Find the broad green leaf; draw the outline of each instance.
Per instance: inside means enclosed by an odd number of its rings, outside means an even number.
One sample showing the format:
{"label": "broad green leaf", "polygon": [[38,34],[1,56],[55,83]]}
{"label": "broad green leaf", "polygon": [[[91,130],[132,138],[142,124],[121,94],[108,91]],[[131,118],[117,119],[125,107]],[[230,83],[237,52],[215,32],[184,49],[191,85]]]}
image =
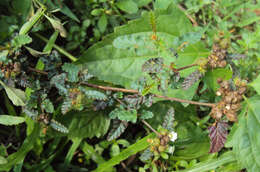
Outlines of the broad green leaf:
{"label": "broad green leaf", "polygon": [[46,10],[47,9],[39,8],[35,14],[25,23],[24,23],[19,32],[19,35],[24,35],[28,33],[29,31],[36,23],[44,14],[44,13]]}
{"label": "broad green leaf", "polygon": [[147,5],[153,1],[151,0],[134,0],[135,2],[138,6],[139,7],[141,7]]}
{"label": "broad green leaf", "polygon": [[101,164],[98,167],[95,171],[96,172],[101,172],[106,171],[106,169],[110,168],[118,164],[122,161],[126,159],[132,155],[133,155],[145,149],[151,144],[147,142],[148,137],[149,138],[151,138],[155,137],[153,133],[152,133],[142,139],[137,141],[136,143],[121,151],[120,154]]}
{"label": "broad green leaf", "polygon": [[238,162],[242,167],[246,168],[248,172],[251,172],[260,171],[260,116],[260,98],[259,96],[255,96],[249,99],[246,99],[245,104],[241,112],[238,124],[238,126],[234,128],[235,130],[231,141],[236,158]]}
{"label": "broad green leaf", "polygon": [[9,161],[5,160],[7,159],[2,156],[0,156],[0,166],[1,164],[5,164]]}
{"label": "broad green leaf", "polygon": [[132,0],[122,0],[118,2],[117,1],[116,6],[123,11],[131,14],[132,13],[136,13],[138,11],[138,7],[136,3]]}
{"label": "broad green leaf", "polygon": [[175,172],[207,172],[211,170],[213,170],[228,163],[235,162],[236,160],[234,155],[233,152],[228,152],[224,154],[223,155],[216,159],[212,159],[207,161],[201,162],[192,167],[185,170],[178,170]]}
{"label": "broad green leaf", "polygon": [[5,125],[17,125],[24,122],[25,120],[25,118],[24,117],[20,117],[7,115],[0,115],[0,124]]}
{"label": "broad green leaf", "polygon": [[32,1],[30,0],[13,0],[10,5],[12,6],[16,14],[17,13],[19,16],[20,14],[22,18],[25,19],[27,18],[30,11]]}
{"label": "broad green leaf", "polygon": [[45,65],[41,59],[40,58],[37,62],[36,67],[36,69],[40,70],[44,70]]}
{"label": "broad green leaf", "polygon": [[205,75],[204,80],[208,87],[214,91],[215,93],[219,87],[219,84],[217,83],[217,79],[222,78],[220,79],[227,80],[228,80],[232,78],[232,71],[228,69],[213,69],[215,70],[208,71]]}
{"label": "broad green leaf", "polygon": [[[168,49],[173,48],[177,49],[178,45],[178,38],[184,34],[192,31],[192,25],[183,13],[178,8],[171,4],[168,9],[164,11],[155,11],[156,16],[156,28],[158,37],[161,41],[161,46],[158,50],[154,44],[153,40],[151,40],[152,30],[150,23],[150,13],[144,13],[140,19],[131,21],[126,25],[116,28],[114,33],[109,35],[102,41],[94,45],[86,51],[83,54],[76,63],[79,64],[84,64],[85,67],[88,68],[90,73],[98,77],[99,79],[121,85],[130,89],[131,83],[139,79],[142,75],[141,65],[150,58],[160,57],[164,58],[165,63],[168,65],[172,62],[176,63],[178,68],[194,63],[197,58],[205,57],[209,56],[209,52],[202,43],[190,44],[184,50],[179,52],[179,58],[176,60],[173,53]],[[191,89],[193,94],[188,94],[183,91],[181,95],[179,90],[172,92],[171,96],[179,95],[181,99],[184,94],[186,98],[188,95],[190,100],[193,96],[196,88]],[[196,69],[196,67],[184,71],[180,74],[185,77]]]}
{"label": "broad green leaf", "polygon": [[98,23],[98,27],[99,29],[102,33],[105,32],[107,25],[107,18],[105,14],[104,14],[99,18]]}
{"label": "broad green leaf", "polygon": [[258,76],[254,81],[249,84],[249,85],[253,87],[260,96],[260,75],[258,75]]}
{"label": "broad green leaf", "polygon": [[110,119],[105,114],[91,111],[87,111],[83,112],[70,112],[65,115],[60,117],[61,118],[57,118],[57,120],[62,121],[63,125],[68,126],[69,132],[68,136],[71,140],[72,139],[76,137],[81,138],[88,138],[99,137],[104,136],[107,132],[109,128],[110,123]]}
{"label": "broad green leaf", "polygon": [[155,9],[159,9],[163,10],[167,9],[171,2],[172,1],[166,0],[156,0],[154,5],[155,7]]}
{"label": "broad green leaf", "polygon": [[19,106],[25,106],[26,98],[25,92],[19,89],[14,88],[10,87],[9,87],[0,80],[0,83],[4,88],[9,98],[12,102],[14,105]]}

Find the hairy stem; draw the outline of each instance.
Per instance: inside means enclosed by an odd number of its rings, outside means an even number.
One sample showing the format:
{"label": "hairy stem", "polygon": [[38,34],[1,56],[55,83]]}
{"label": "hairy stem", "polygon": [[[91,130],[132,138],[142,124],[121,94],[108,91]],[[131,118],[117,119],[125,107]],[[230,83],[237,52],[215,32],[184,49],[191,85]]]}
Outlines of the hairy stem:
{"label": "hairy stem", "polygon": [[[114,91],[119,92],[130,93],[137,94],[140,93],[136,90],[130,89],[119,88],[115,87],[103,86],[93,84],[84,82],[80,83],[89,87],[105,90],[110,91]],[[201,102],[193,101],[182,99],[171,97],[164,96],[158,95],[154,95],[155,97],[160,98],[167,100],[180,102],[183,103],[187,103],[191,104],[204,106],[213,107],[216,105],[212,103],[205,103]]]}
{"label": "hairy stem", "polygon": [[153,128],[152,127],[151,125],[144,120],[142,120],[142,123],[146,125],[149,129],[155,133],[159,138],[163,136],[159,133]]}

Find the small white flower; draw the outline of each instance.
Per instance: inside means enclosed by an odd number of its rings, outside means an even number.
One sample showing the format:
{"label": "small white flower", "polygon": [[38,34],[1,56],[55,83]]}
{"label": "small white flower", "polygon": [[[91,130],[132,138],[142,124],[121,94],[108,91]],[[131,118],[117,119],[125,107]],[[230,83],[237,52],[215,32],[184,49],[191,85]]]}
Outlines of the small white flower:
{"label": "small white flower", "polygon": [[168,153],[173,154],[173,153],[175,149],[175,147],[174,146],[170,146],[169,148],[168,146]]}
{"label": "small white flower", "polygon": [[171,141],[174,142],[177,138],[177,133],[173,131],[169,134],[169,136]]}

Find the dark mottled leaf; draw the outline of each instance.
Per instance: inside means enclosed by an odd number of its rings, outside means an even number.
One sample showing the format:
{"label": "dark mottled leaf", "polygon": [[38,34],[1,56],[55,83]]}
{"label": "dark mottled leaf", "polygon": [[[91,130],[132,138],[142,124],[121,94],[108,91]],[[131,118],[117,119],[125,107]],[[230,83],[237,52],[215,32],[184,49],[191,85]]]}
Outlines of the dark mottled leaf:
{"label": "dark mottled leaf", "polygon": [[54,129],[60,132],[64,133],[68,133],[70,131],[66,128],[68,127],[66,127],[60,123],[56,121],[53,119],[52,119],[50,123],[50,126]]}
{"label": "dark mottled leaf", "polygon": [[164,126],[162,127],[170,131],[173,131],[173,124],[175,117],[174,119],[175,113],[174,108],[170,108],[164,118],[164,121],[162,126]]}
{"label": "dark mottled leaf", "polygon": [[215,125],[211,126],[208,128],[209,132],[210,141],[211,144],[209,153],[213,153],[218,152],[223,148],[227,138],[228,133],[227,128],[228,128],[228,124],[224,122],[217,122]]}
{"label": "dark mottled leaf", "polygon": [[62,70],[68,73],[68,81],[73,82],[77,82],[79,80],[78,75],[78,74],[80,70],[80,68],[76,65],[70,63],[66,63],[62,66]]}
{"label": "dark mottled leaf", "polygon": [[61,110],[62,114],[66,114],[69,110],[70,112],[71,106],[72,108],[72,103],[71,99],[67,98],[66,97],[62,105]]}
{"label": "dark mottled leaf", "polygon": [[108,141],[110,141],[119,137],[126,129],[128,125],[128,123],[123,121],[117,120],[118,119],[114,120],[113,121],[112,128],[109,132],[107,138]]}
{"label": "dark mottled leaf", "polygon": [[150,160],[153,155],[153,154],[148,147],[141,155],[139,158],[142,162],[144,162],[148,160]]}
{"label": "dark mottled leaf", "polygon": [[103,93],[99,91],[93,90],[87,90],[83,87],[79,87],[80,91],[82,91],[88,98],[100,100],[106,100],[107,98],[107,96]]}
{"label": "dark mottled leaf", "polygon": [[188,89],[199,80],[200,80],[203,75],[200,71],[197,70],[195,71],[189,75],[189,76],[185,78],[184,82],[182,84],[182,88],[186,90]]}
{"label": "dark mottled leaf", "polygon": [[142,110],[141,114],[140,119],[144,119],[145,121],[145,119],[149,119],[153,117],[155,115],[150,111]]}
{"label": "dark mottled leaf", "polygon": [[49,99],[46,99],[42,102],[41,107],[48,113],[53,113],[54,111],[54,107],[52,103]]}

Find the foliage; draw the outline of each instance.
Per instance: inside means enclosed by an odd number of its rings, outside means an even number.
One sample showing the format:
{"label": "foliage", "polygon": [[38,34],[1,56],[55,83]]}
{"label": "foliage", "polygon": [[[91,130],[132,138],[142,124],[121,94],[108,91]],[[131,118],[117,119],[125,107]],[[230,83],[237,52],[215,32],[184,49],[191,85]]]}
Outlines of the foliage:
{"label": "foliage", "polygon": [[0,171],[182,171],[207,171],[211,170],[222,171],[259,171],[259,137],[259,120],[260,80],[259,69],[260,65],[259,40],[260,36],[259,17],[259,2],[236,0],[227,1],[145,0],[76,0],[72,1],[50,0],[1,0],[0,5],[0,41],[0,93],[2,97],[0,112],[1,135],[0,140]]}

